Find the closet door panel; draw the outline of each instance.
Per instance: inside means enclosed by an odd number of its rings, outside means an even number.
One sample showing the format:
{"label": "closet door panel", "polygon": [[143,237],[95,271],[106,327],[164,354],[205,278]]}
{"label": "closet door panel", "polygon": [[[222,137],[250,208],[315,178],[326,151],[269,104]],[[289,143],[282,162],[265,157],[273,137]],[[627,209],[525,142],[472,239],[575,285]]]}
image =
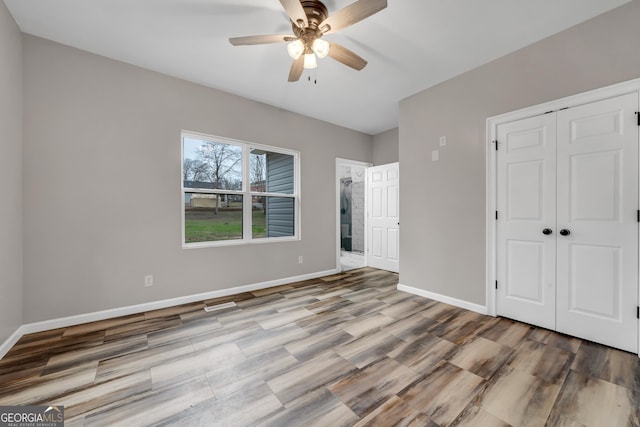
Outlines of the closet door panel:
{"label": "closet door panel", "polygon": [[[501,125],[498,129],[498,139],[500,146],[498,153],[498,267],[497,311],[500,315],[551,329],[555,329],[555,244],[554,240],[556,171],[555,156],[555,115],[545,115]],[[550,229],[552,234],[543,234],[544,229]]]}
{"label": "closet door panel", "polygon": [[[636,215],[638,207],[638,128],[635,115],[638,107],[638,94],[630,94],[560,111],[557,115],[557,226],[559,230],[557,237],[557,308],[556,319],[558,331],[634,352],[638,349],[638,323],[636,317],[636,308],[638,301],[638,225]],[[567,229],[566,236],[559,232]]]}

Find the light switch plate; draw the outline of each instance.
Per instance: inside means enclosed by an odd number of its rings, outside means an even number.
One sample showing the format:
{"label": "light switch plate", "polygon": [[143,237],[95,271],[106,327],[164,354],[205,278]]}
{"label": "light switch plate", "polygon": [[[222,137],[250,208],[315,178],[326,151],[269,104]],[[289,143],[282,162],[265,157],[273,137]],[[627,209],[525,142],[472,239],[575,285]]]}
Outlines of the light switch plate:
{"label": "light switch plate", "polygon": [[446,145],[447,144],[446,140],[446,136],[441,136],[439,139],[439,145],[442,147]]}
{"label": "light switch plate", "polygon": [[431,156],[433,162],[438,161],[439,159],[439,150],[433,150]]}

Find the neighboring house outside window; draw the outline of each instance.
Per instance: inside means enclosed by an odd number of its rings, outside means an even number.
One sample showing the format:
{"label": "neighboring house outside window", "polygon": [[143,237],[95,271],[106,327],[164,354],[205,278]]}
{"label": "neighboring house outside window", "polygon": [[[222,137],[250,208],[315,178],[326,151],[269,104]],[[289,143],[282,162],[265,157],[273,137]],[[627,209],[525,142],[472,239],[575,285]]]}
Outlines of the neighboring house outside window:
{"label": "neighboring house outside window", "polygon": [[183,247],[196,247],[299,239],[299,153],[295,151],[232,140],[226,138],[183,132],[182,143]]}

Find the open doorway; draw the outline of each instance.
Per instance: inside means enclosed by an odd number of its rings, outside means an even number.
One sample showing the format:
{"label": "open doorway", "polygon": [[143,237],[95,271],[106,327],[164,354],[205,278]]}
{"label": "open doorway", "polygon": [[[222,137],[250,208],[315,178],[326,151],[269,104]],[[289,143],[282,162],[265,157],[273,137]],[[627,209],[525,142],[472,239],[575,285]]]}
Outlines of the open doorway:
{"label": "open doorway", "polygon": [[337,265],[341,271],[349,270],[366,266],[365,244],[366,230],[365,226],[366,218],[365,214],[366,170],[371,164],[343,159],[337,159],[336,168],[337,199],[336,203],[337,209],[337,231],[336,235],[338,244],[337,259]]}

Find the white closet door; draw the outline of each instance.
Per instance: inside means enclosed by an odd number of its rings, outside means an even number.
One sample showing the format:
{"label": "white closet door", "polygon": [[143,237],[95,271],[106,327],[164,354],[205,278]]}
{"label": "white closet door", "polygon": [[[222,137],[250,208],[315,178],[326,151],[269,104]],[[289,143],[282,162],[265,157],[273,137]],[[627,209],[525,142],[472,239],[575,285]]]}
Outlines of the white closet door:
{"label": "white closet door", "polygon": [[368,204],[368,220],[367,261],[369,266],[399,273],[399,162],[367,168]]}
{"label": "white closet door", "polygon": [[556,140],[555,115],[549,114],[500,125],[498,129],[498,139],[499,143],[497,180],[498,186],[498,223],[497,250],[498,268],[497,313],[501,315],[555,330],[555,254]]}
{"label": "white closet door", "polygon": [[638,321],[635,316],[638,302],[638,224],[636,216],[638,207],[638,128],[635,115],[638,107],[638,94],[631,94],[607,100],[559,111],[558,120],[557,160],[558,164],[557,227],[557,313],[556,321],[558,331],[634,352],[638,350]]}

